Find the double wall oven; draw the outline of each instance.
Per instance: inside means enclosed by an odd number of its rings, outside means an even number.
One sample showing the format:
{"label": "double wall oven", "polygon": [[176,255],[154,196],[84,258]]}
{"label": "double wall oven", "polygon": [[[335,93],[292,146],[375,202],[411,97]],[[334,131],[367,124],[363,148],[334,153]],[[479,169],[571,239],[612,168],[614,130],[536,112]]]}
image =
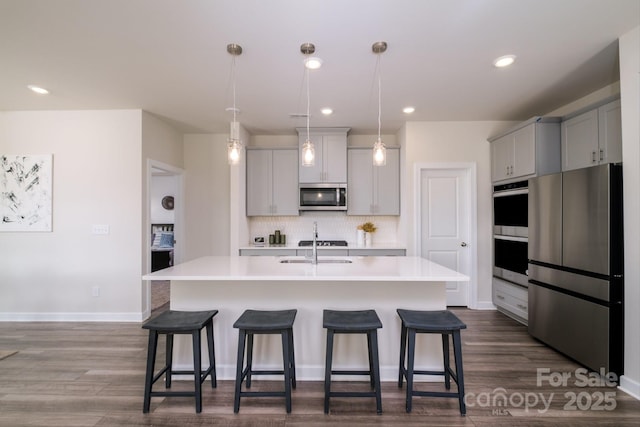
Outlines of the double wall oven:
{"label": "double wall oven", "polygon": [[527,268],[528,258],[528,180],[505,184],[495,185],[493,195],[494,220],[493,224],[494,252],[494,258],[493,275],[500,278],[524,287],[528,286]]}

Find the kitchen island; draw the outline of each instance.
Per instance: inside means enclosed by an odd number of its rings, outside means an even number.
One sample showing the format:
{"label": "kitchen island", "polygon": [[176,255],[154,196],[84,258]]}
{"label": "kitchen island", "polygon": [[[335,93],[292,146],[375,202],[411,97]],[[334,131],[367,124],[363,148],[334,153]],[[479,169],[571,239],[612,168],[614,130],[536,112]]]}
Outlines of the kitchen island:
{"label": "kitchen island", "polygon": [[[378,336],[381,377],[383,381],[397,380],[400,337],[400,323],[395,309],[440,310],[446,308],[446,282],[469,281],[469,277],[419,257],[342,257],[318,256],[318,264],[314,265],[297,256],[280,257],[272,256],[247,257],[231,256],[212,256],[200,258],[143,276],[143,280],[171,280],[170,309],[175,310],[220,310],[214,320],[215,348],[218,379],[234,379],[238,333],[232,325],[245,309],[273,310],[296,308],[298,312],[294,326],[294,342],[297,378],[301,380],[323,380],[326,336],[322,323],[322,309],[348,310],[375,309],[383,324]],[[367,366],[366,338],[358,335],[338,335],[335,340],[334,353],[334,365],[336,369]],[[282,365],[281,343],[278,336],[259,336],[254,345],[254,364],[257,368],[274,369]],[[416,369],[437,369],[441,366],[442,354],[440,337],[421,333],[418,343],[419,349],[416,353]],[[174,347],[174,364],[177,369],[188,368],[192,360],[190,337],[176,335]]]}

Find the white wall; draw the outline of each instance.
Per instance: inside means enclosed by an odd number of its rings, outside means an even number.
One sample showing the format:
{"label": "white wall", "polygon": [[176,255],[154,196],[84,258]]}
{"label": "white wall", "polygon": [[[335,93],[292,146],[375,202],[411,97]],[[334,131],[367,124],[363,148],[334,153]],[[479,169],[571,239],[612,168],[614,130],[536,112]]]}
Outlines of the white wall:
{"label": "white wall", "polygon": [[175,210],[171,210],[165,209],[162,205],[162,199],[166,196],[171,196],[175,199],[178,189],[178,180],[173,176],[152,176],[150,200],[150,222],[153,224],[160,223],[173,224],[175,220]]}
{"label": "white wall", "polygon": [[185,205],[187,209],[185,213],[185,232],[188,246],[185,250],[184,261],[208,255],[229,255],[230,193],[230,170],[227,161],[226,143],[228,135],[222,134],[213,135],[209,134],[190,134],[184,136],[185,194]]}
{"label": "white wall", "polygon": [[[0,152],[18,154],[53,154],[53,231],[49,233],[0,233],[0,320],[76,320],[140,320],[141,304],[141,252],[142,184],[140,169],[141,159],[141,110],[119,110],[115,111],[40,111],[0,113]],[[91,235],[92,224],[110,225],[109,235]],[[99,287],[99,297],[92,296],[93,287]]]}
{"label": "white wall", "polygon": [[640,327],[640,268],[638,261],[640,257],[640,91],[640,26],[620,38],[621,105],[622,111],[623,165],[625,234],[625,370],[620,387],[640,399],[640,335],[638,331]]}
{"label": "white wall", "polygon": [[492,247],[491,233],[492,229],[492,189],[490,171],[490,145],[487,138],[513,125],[513,122],[407,122],[400,137],[403,145],[404,172],[401,185],[402,191],[401,223],[399,228],[404,235],[399,240],[405,241],[409,250],[408,253],[413,255],[416,241],[415,233],[414,202],[414,172],[416,163],[435,162],[474,162],[477,166],[477,242],[478,266],[477,293],[479,306],[491,307]]}

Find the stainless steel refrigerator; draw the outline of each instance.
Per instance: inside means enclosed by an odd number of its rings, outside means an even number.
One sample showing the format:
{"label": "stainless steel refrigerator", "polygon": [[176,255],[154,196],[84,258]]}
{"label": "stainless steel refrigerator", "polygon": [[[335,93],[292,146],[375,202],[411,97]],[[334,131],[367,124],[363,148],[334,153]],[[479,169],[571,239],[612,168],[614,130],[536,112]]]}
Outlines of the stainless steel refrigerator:
{"label": "stainless steel refrigerator", "polygon": [[528,328],[531,335],[594,371],[612,372],[620,376],[623,372],[623,291],[624,283],[622,191],[622,166],[618,164],[606,164],[529,179],[528,210],[528,257],[529,295]]}

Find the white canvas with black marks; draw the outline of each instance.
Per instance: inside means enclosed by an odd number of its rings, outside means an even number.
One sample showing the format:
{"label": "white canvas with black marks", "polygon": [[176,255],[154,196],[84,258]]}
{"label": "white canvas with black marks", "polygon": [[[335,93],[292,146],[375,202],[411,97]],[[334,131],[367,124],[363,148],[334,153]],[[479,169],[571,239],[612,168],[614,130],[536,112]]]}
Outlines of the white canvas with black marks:
{"label": "white canvas with black marks", "polygon": [[0,231],[51,231],[52,227],[52,155],[0,155]]}

